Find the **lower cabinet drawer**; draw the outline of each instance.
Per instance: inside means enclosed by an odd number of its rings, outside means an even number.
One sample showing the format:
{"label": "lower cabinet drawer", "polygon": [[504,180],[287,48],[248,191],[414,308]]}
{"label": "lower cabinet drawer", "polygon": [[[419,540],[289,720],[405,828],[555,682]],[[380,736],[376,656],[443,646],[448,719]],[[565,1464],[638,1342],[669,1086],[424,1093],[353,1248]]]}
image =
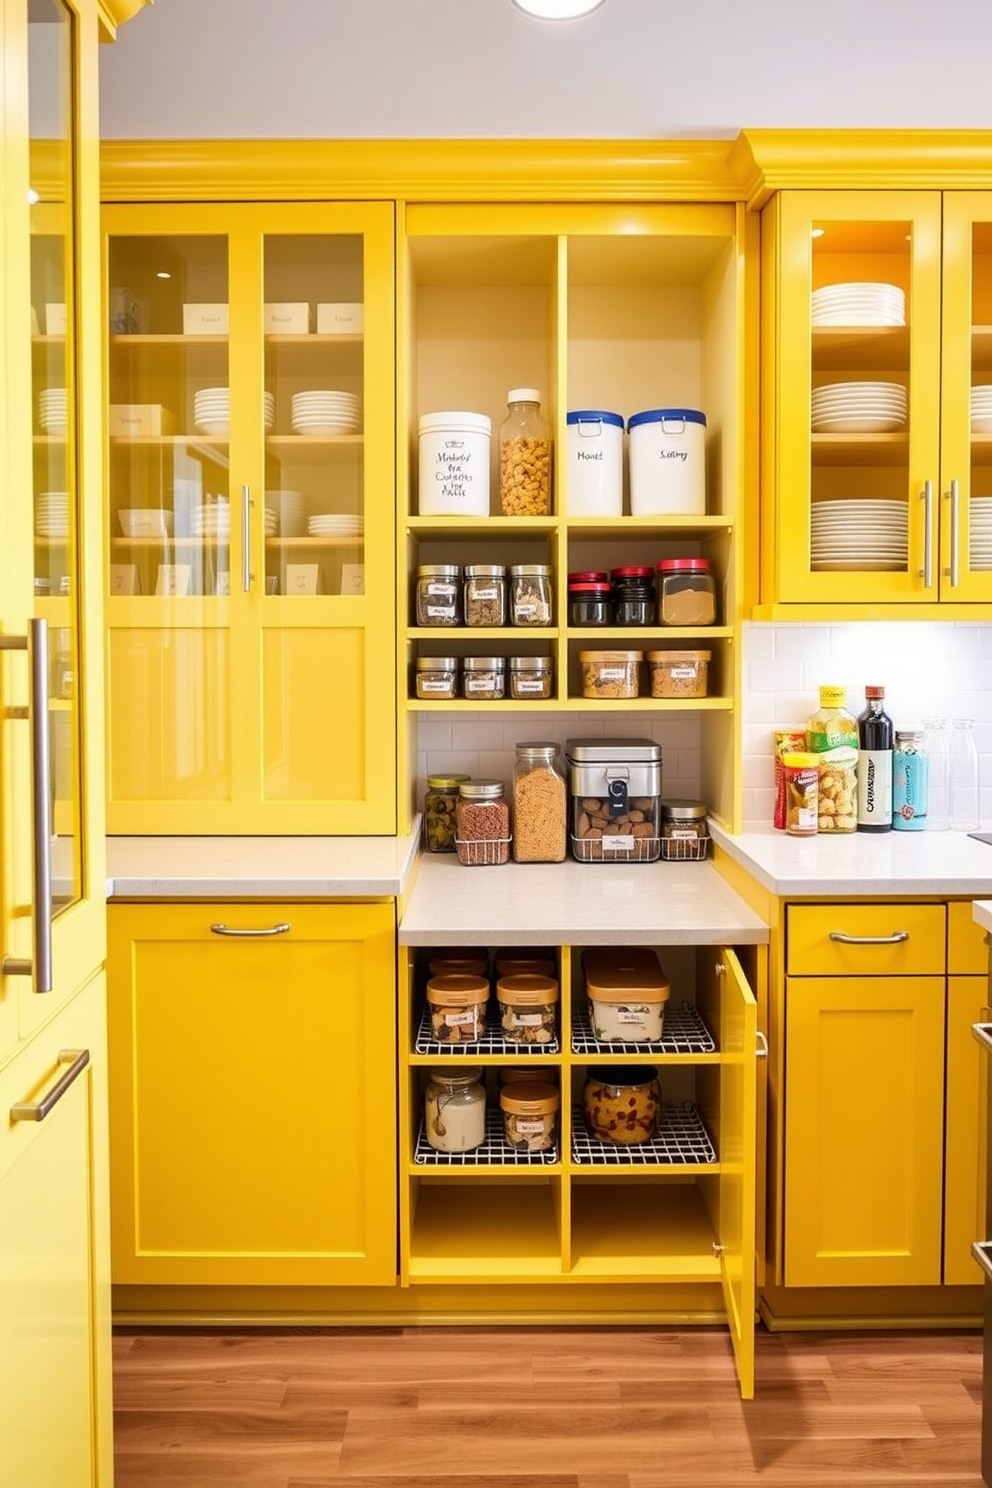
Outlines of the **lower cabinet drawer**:
{"label": "lower cabinet drawer", "polygon": [[946,906],[942,904],[921,904],[878,901],[868,904],[836,904],[789,906],[787,913],[786,959],[788,975],[823,976],[943,975],[946,962]]}

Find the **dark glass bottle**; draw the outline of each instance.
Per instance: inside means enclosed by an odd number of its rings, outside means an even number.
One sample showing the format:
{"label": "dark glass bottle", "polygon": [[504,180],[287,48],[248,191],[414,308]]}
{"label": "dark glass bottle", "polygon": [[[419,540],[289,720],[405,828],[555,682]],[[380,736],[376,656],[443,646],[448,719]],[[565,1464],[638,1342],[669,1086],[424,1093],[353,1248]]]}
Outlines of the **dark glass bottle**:
{"label": "dark glass bottle", "polygon": [[857,774],[858,817],[857,830],[865,832],[884,832],[892,829],[892,769],[894,733],[892,719],[884,712],[884,687],[866,686],[866,708],[858,717],[859,752]]}

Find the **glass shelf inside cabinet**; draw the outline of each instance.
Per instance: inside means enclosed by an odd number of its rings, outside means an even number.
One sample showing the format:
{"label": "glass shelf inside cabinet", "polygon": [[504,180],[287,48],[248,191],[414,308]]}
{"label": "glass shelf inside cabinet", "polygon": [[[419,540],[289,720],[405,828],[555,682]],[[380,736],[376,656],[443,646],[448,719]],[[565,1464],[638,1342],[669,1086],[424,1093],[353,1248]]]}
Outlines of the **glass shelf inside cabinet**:
{"label": "glass shelf inside cabinet", "polygon": [[264,518],[266,595],[294,596],[321,594],[359,595],[364,592],[365,532],[363,245],[360,235],[267,235],[264,244],[264,402],[266,417]]}
{"label": "glass shelf inside cabinet", "polygon": [[810,503],[810,567],[812,572],[908,572],[909,434],[913,388],[910,332],[913,230],[911,221],[823,221],[816,221],[811,228]]}
{"label": "glass shelf inside cabinet", "polygon": [[165,236],[112,237],[109,249],[109,431],[110,551],[109,589],[112,595],[200,596],[230,593],[231,511],[229,442],[231,421],[228,328],[229,269],[226,238],[217,235]]}

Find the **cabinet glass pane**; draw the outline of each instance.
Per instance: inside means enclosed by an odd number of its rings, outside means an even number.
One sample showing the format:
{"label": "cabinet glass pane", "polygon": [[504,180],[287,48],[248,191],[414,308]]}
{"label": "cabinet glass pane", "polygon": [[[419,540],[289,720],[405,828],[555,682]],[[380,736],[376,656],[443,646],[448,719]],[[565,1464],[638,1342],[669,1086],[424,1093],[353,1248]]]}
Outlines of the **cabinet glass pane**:
{"label": "cabinet glass pane", "polygon": [[33,473],[35,536],[34,586],[36,614],[49,622],[51,759],[53,810],[53,906],[57,912],[78,898],[81,891],[80,806],[81,801],[78,639],[78,572],[75,359],[73,272],[74,152],[72,106],[73,15],[60,0],[30,0],[28,34],[29,87],[28,96],[31,210],[32,396],[34,410]]}
{"label": "cabinet glass pane", "polygon": [[109,393],[110,593],[185,597],[228,593],[231,586],[230,546],[228,285],[229,279],[227,239],[219,236],[138,236],[113,238],[109,250]]}
{"label": "cabinet glass pane", "polygon": [[812,225],[811,386],[811,514],[810,563],[813,572],[908,572],[910,417],[912,395],[909,327],[913,229],[910,221],[846,222],[819,220]]}
{"label": "cabinet glass pane", "polygon": [[970,427],[971,431],[971,466],[968,561],[971,572],[992,572],[992,222],[974,224],[972,232],[971,381]]}
{"label": "cabinet glass pane", "polygon": [[356,594],[364,593],[363,284],[363,241],[360,235],[267,235],[264,245],[265,418],[266,422],[265,498],[265,595]]}

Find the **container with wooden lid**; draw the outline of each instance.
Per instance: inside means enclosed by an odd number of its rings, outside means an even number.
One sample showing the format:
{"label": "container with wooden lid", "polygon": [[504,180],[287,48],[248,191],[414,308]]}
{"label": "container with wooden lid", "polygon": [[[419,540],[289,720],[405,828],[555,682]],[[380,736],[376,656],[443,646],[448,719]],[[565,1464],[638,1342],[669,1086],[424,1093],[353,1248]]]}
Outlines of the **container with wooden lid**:
{"label": "container with wooden lid", "polygon": [[503,1037],[509,1041],[523,1043],[548,1044],[555,1040],[557,1032],[556,1007],[559,997],[559,987],[556,978],[537,974],[524,973],[498,977],[496,993],[500,1009],[500,1024]]}
{"label": "container with wooden lid", "polygon": [[560,1100],[559,1090],[552,1084],[537,1080],[529,1082],[513,1082],[504,1086],[500,1092],[500,1104],[504,1120],[504,1132],[507,1143],[516,1151],[529,1152],[544,1152],[553,1148],[556,1138]]}
{"label": "container with wooden lid", "polygon": [[438,1042],[451,1044],[479,1041],[485,1032],[489,985],[486,977],[460,973],[432,976],[427,984],[426,994],[429,1007],[432,1039]]}
{"label": "container with wooden lid", "polygon": [[597,947],[585,949],[582,956],[589,1015],[594,1037],[604,1043],[653,1043],[662,1039],[665,1007],[670,995],[670,985],[656,953],[645,947]]}

